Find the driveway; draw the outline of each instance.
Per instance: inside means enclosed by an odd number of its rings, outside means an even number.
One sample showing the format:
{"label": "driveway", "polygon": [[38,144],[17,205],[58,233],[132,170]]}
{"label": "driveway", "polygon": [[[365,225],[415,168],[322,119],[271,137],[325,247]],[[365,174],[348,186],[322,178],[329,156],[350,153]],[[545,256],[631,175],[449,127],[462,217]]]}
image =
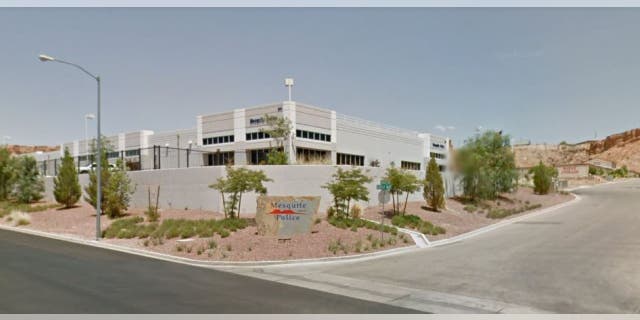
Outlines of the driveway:
{"label": "driveway", "polygon": [[[444,246],[419,250],[411,253],[358,262],[292,267],[272,267],[243,272],[255,276],[329,291],[391,304],[418,308],[424,311],[443,312],[540,312],[577,313],[640,313],[640,179],[576,190],[582,200],[558,210],[530,218],[478,236]],[[290,279],[295,274],[297,281]],[[278,278],[285,275],[290,278]]]}

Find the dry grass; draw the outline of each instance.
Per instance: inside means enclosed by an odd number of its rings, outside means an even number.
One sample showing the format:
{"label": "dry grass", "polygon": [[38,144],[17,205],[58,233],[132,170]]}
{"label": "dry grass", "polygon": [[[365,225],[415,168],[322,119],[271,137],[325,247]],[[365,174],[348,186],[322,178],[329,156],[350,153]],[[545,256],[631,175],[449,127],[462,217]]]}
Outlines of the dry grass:
{"label": "dry grass", "polygon": [[12,222],[13,226],[20,226],[29,225],[31,222],[31,216],[27,213],[15,210],[13,210],[6,219],[8,222]]}

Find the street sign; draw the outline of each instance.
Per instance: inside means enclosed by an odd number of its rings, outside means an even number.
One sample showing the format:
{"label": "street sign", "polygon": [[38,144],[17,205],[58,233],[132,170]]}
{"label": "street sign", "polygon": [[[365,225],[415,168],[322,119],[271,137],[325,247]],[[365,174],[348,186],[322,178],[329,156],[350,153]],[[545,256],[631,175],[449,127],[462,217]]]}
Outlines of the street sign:
{"label": "street sign", "polygon": [[380,204],[384,204],[389,203],[390,199],[390,193],[384,190],[381,190],[378,194],[378,199]]}
{"label": "street sign", "polygon": [[391,188],[391,184],[387,181],[381,181],[380,184],[379,184],[376,186],[377,190],[389,191]]}

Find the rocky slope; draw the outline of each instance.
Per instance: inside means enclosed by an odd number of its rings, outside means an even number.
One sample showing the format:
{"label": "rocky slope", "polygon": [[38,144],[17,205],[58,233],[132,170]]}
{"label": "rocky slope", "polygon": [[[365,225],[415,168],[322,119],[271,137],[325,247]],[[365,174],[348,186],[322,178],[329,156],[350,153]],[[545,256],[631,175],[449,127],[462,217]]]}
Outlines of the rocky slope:
{"label": "rocky slope", "polygon": [[16,155],[24,154],[27,153],[31,153],[39,151],[46,152],[57,151],[61,147],[57,146],[53,147],[54,146],[38,146],[16,145],[8,145],[7,147],[10,153]]}
{"label": "rocky slope", "polygon": [[530,167],[535,165],[540,161],[546,164],[556,165],[569,164],[581,164],[596,159],[614,162],[617,167],[627,166],[630,171],[640,172],[640,128],[611,135],[601,140],[587,141],[576,144],[541,144],[514,146],[514,151],[516,159],[516,165],[519,167]]}

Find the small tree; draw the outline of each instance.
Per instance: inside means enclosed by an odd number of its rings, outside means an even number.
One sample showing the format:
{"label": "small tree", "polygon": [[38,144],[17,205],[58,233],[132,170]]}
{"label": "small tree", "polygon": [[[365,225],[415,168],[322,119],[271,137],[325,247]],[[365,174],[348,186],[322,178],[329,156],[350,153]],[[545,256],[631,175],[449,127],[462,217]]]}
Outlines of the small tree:
{"label": "small tree", "polygon": [[546,166],[540,161],[538,165],[534,167],[529,170],[529,174],[533,174],[534,190],[535,194],[548,194],[553,184],[553,178],[557,177],[558,173],[557,169],[551,166]]}
{"label": "small tree", "polygon": [[108,183],[104,193],[105,203],[103,212],[106,213],[109,218],[116,218],[122,216],[124,212],[128,209],[129,203],[131,199],[131,195],[135,192],[135,187],[126,172],[126,168],[120,158],[117,162],[116,168],[110,175]]}
{"label": "small tree", "polygon": [[65,147],[64,156],[62,159],[62,163],[59,169],[58,174],[54,179],[54,188],[53,193],[56,201],[61,204],[66,208],[69,208],[76,204],[80,198],[81,194],[81,189],[75,164],[73,158]]}
{"label": "small tree", "polygon": [[322,186],[330,192],[334,199],[334,210],[338,216],[344,218],[349,217],[349,210],[351,201],[368,201],[369,192],[365,184],[369,183],[373,180],[358,168],[354,168],[347,170],[340,168],[339,167],[332,176],[332,180]]}
{"label": "small tree", "polygon": [[268,178],[262,170],[252,170],[245,168],[235,168],[228,165],[226,168],[227,178],[218,178],[216,182],[208,187],[219,191],[221,194],[225,218],[234,218],[239,217],[241,208],[242,194],[249,192],[255,192],[261,194],[267,194],[267,189],[262,183],[274,180]]}
{"label": "small tree", "polygon": [[[390,183],[391,187],[390,192],[392,199],[393,215],[398,214],[401,212],[405,213],[409,195],[416,192],[420,189],[421,184],[417,177],[412,172],[395,167],[395,165],[391,165],[386,171],[384,179]],[[401,197],[404,193],[405,199],[404,204],[401,200]],[[402,211],[400,209],[402,205]]]}
{"label": "small tree", "polygon": [[0,147],[0,201],[6,200],[11,193],[13,187],[17,164],[15,159],[11,155],[9,151],[6,147]]}
{"label": "small tree", "polygon": [[273,165],[279,165],[288,164],[288,155],[285,151],[285,144],[290,138],[292,127],[290,120],[280,116],[267,114],[263,118],[267,126],[259,131],[266,133],[275,140],[275,146],[272,146],[267,156],[267,163]]}
{"label": "small tree", "polygon": [[504,135],[500,132],[491,131],[487,131],[482,134],[477,135],[466,142],[464,146],[458,150],[456,157],[456,166],[460,171],[462,175],[462,182],[464,194],[473,200],[482,199],[495,199],[499,193],[512,191],[516,187],[516,183],[518,175],[515,169],[515,158],[510,146],[510,139],[508,135]]}
{"label": "small tree", "polygon": [[18,173],[14,193],[14,197],[21,203],[30,203],[38,201],[43,198],[44,186],[44,182],[39,174],[35,158],[30,156],[20,157],[18,168]]}
{"label": "small tree", "polygon": [[[101,184],[102,188],[101,203],[103,204],[101,207],[101,214],[105,213],[107,186],[109,185],[109,181],[111,177],[111,172],[109,169],[109,163],[107,159],[107,153],[108,147],[103,149],[99,158],[101,162]],[[89,172],[89,184],[84,188],[85,193],[84,200],[96,209],[97,206],[97,170],[93,170]]]}
{"label": "small tree", "polygon": [[445,203],[444,194],[444,186],[443,179],[438,166],[435,160],[435,158],[431,158],[428,164],[426,175],[424,183],[423,196],[428,206],[433,210],[437,212],[444,207]]}

